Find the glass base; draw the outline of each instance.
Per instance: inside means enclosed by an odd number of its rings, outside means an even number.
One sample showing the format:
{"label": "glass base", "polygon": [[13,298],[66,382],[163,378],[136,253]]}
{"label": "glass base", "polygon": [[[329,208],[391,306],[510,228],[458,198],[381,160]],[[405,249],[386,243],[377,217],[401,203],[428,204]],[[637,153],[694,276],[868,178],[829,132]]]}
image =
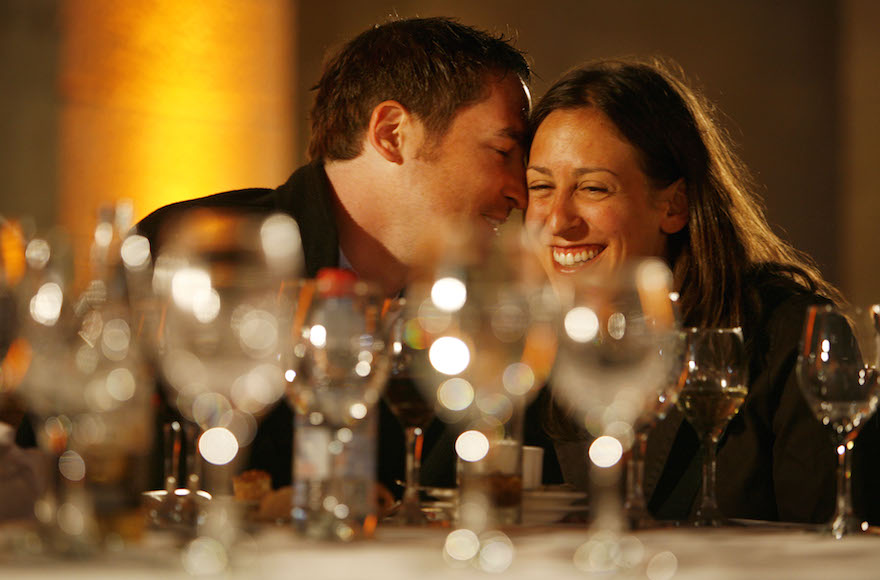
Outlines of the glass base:
{"label": "glass base", "polygon": [[701,506],[696,512],[692,521],[693,526],[698,527],[721,527],[727,523],[727,519],[716,506],[711,505],[709,506]]}
{"label": "glass base", "polygon": [[852,514],[840,515],[836,517],[832,521],[824,530],[825,533],[830,534],[834,539],[841,539],[848,535],[855,535],[867,532],[868,526],[867,522],[859,518]]}

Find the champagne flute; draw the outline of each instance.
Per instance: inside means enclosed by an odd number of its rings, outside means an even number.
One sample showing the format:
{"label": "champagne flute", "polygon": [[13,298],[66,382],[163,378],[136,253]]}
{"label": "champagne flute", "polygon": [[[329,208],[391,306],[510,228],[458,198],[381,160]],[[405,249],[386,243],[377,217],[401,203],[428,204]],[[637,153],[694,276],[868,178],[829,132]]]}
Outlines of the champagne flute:
{"label": "champagne flute", "polygon": [[853,446],[862,425],[876,410],[879,390],[877,367],[880,354],[880,305],[874,305],[867,309],[857,308],[842,308],[829,305],[815,305],[808,308],[798,357],[797,372],[801,389],[810,407],[821,422],[831,428],[831,434],[838,456],[837,491],[834,514],[830,523],[830,534],[837,539],[863,529],[862,524],[853,512],[851,498],[850,463]]}
{"label": "champagne flute", "polygon": [[748,392],[747,383],[747,361],[741,329],[737,328],[691,328],[686,330],[684,381],[678,397],[678,406],[695,430],[701,441],[703,462],[702,467],[702,484],[700,502],[695,514],[694,525],[719,527],[725,519],[717,504],[715,479],[717,445],[726,427],[742,405]]}

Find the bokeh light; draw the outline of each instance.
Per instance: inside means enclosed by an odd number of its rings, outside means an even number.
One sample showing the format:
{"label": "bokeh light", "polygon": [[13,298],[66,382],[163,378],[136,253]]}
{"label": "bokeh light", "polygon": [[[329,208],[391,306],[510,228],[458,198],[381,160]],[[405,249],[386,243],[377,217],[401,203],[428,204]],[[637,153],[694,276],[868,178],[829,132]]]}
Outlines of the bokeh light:
{"label": "bokeh light", "polygon": [[238,452],[239,448],[239,444],[234,435],[230,430],[222,427],[217,427],[206,430],[199,439],[198,449],[200,453],[205,460],[215,465],[225,465],[234,459]]}
{"label": "bokeh light", "polygon": [[464,283],[459,279],[451,277],[438,279],[431,288],[431,299],[436,307],[445,312],[455,312],[461,309],[467,301],[467,290]]}
{"label": "bokeh light", "polygon": [[479,553],[480,543],[478,536],[472,531],[468,529],[458,529],[449,533],[444,544],[444,553],[454,560],[461,562],[469,561]]}
{"label": "bokeh light", "polygon": [[298,226],[293,218],[286,214],[277,213],[270,216],[263,222],[260,229],[261,245],[268,264],[272,270],[281,275],[289,275],[299,268],[302,259],[301,252],[301,238]]}
{"label": "bokeh light", "polygon": [[213,576],[221,574],[228,566],[228,555],[226,549],[218,540],[208,537],[199,537],[191,542],[181,554],[184,569],[192,576]]}
{"label": "bokeh light", "polygon": [[481,539],[481,546],[478,560],[479,568],[485,572],[492,573],[501,573],[508,569],[512,563],[514,555],[514,547],[512,542],[504,533],[495,531],[484,535]]}
{"label": "bokeh light", "polygon": [[678,562],[677,558],[672,552],[664,551],[653,556],[649,561],[646,568],[646,575],[649,580],[669,580],[675,576],[678,566]]}
{"label": "bokeh light", "polygon": [[620,442],[616,438],[606,435],[597,438],[590,446],[589,451],[589,456],[591,460],[596,466],[605,468],[613,466],[622,458],[623,452],[623,448]]}
{"label": "bokeh light", "polygon": [[455,449],[458,456],[465,461],[472,462],[478,461],[484,458],[487,454],[489,450],[489,441],[485,434],[476,430],[469,430],[460,434],[456,440],[455,445]]}
{"label": "bokeh light", "polygon": [[60,473],[67,479],[75,482],[80,481],[85,477],[86,467],[84,460],[79,454],[72,450],[68,450],[63,453],[58,461]]}
{"label": "bokeh light", "polygon": [[591,308],[580,306],[582,307],[576,307],[567,312],[564,318],[564,327],[567,334],[570,338],[576,342],[585,343],[591,341],[597,336],[599,328],[599,320],[595,312]]}
{"label": "bokeh light", "polygon": [[467,345],[459,338],[448,336],[444,336],[434,341],[429,350],[429,359],[433,367],[438,371],[447,375],[455,375],[464,371],[468,366],[470,362],[470,351]]}
{"label": "bokeh light", "polygon": [[63,302],[63,291],[57,283],[49,282],[40,287],[37,292],[31,299],[29,307],[32,318],[37,322],[45,326],[52,326],[59,320]]}
{"label": "bokeh light", "polygon": [[120,254],[124,264],[129,270],[136,271],[140,271],[145,269],[149,266],[151,257],[150,245],[149,241],[146,237],[139,235],[131,235],[124,240],[121,246]]}
{"label": "bokeh light", "polygon": [[437,398],[442,406],[452,411],[461,411],[470,406],[474,399],[474,388],[467,380],[460,378],[452,378],[445,381],[438,387],[437,394]]}
{"label": "bokeh light", "polygon": [[171,280],[171,292],[174,303],[183,310],[188,311],[193,311],[193,307],[196,297],[203,296],[210,293],[212,289],[211,279],[209,273],[202,269],[189,267],[183,268],[175,272]]}
{"label": "bokeh light", "polygon": [[322,325],[315,325],[308,329],[308,338],[312,345],[318,348],[323,348],[326,346],[327,338],[327,329]]}
{"label": "bokeh light", "polygon": [[527,394],[535,385],[535,374],[531,367],[525,363],[517,362],[509,365],[504,371],[502,377],[502,381],[505,389],[512,395],[519,396]]}

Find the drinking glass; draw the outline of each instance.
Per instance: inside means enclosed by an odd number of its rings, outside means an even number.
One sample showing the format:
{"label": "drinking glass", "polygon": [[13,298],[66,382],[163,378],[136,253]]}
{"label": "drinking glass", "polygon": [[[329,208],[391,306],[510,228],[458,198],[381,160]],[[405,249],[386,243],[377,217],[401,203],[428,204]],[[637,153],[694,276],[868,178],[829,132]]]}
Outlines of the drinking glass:
{"label": "drinking glass", "polygon": [[386,314],[387,323],[390,327],[391,352],[390,376],[383,395],[391,411],[399,421],[403,430],[405,439],[405,486],[403,496],[397,508],[397,512],[388,519],[390,523],[415,526],[425,525],[428,521],[421,509],[419,489],[421,457],[425,431],[433,420],[435,415],[433,400],[429,400],[417,385],[410,371],[413,365],[413,358],[421,354],[409,345],[406,340],[407,320],[403,313],[407,299],[401,298],[393,301],[393,305]]}
{"label": "drinking glass", "polygon": [[259,216],[220,210],[198,209],[181,215],[162,230],[162,244],[153,269],[152,283],[157,303],[153,324],[156,341],[156,359],[168,391],[168,398],[185,419],[199,427],[198,442],[194,447],[206,463],[204,471],[206,488],[213,497],[198,520],[199,534],[211,536],[227,549],[235,542],[237,509],[231,501],[233,468],[241,462],[241,450],[253,439],[259,418],[284,395],[285,381],[280,357],[287,339],[284,320],[287,315],[281,288],[282,281],[296,276],[301,262],[301,248],[298,228],[291,217],[279,214]]}
{"label": "drinking glass", "polygon": [[649,392],[643,412],[636,420],[633,426],[635,440],[626,466],[626,496],[624,507],[627,519],[633,529],[645,529],[661,525],[648,510],[644,487],[644,467],[649,434],[659,421],[665,418],[669,411],[676,405],[683,378],[681,361],[683,355],[684,333],[675,333],[670,339],[669,343],[661,352],[661,356],[668,357],[669,376],[661,383],[655,392]]}
{"label": "drinking glass", "polygon": [[[672,276],[667,266],[657,259],[643,259],[624,264],[612,271],[586,273],[574,281],[571,300],[563,309],[559,351],[551,385],[559,401],[568,407],[595,439],[590,448],[590,478],[593,489],[591,508],[595,538],[606,538],[613,543],[625,527],[619,490],[620,460],[623,452],[633,441],[633,426],[645,407],[648,397],[654,396],[666,377],[671,358],[661,356],[677,326],[670,296]],[[597,552],[595,556],[595,571],[611,571],[618,565]],[[605,546],[612,552],[617,548]]]}
{"label": "drinking glass", "polygon": [[[523,408],[542,385],[555,342],[548,316],[544,316],[544,276],[528,276],[540,270],[524,243],[524,231],[506,230],[486,247],[477,240],[466,241],[452,233],[439,259],[407,288],[405,341],[414,351],[410,372],[439,417],[456,432],[459,484],[459,524],[473,530],[517,522],[521,513],[522,482],[521,467]],[[492,485],[481,485],[477,479],[489,481]],[[470,502],[468,489],[476,490]]]}
{"label": "drinking glass", "polygon": [[315,280],[304,283],[299,293],[295,343],[291,351],[290,367],[296,374],[288,389],[288,399],[295,413],[293,508],[293,524],[303,536],[319,539],[349,541],[371,536],[378,521],[373,493],[376,453],[376,406],[388,376],[387,331],[382,320],[384,297],[377,287],[357,279],[351,270],[322,269]]}
{"label": "drinking glass", "polygon": [[879,389],[877,368],[880,347],[880,305],[874,305],[869,308],[842,308],[829,305],[813,305],[807,311],[798,359],[797,372],[801,389],[810,407],[821,422],[830,427],[838,458],[836,508],[829,527],[832,536],[839,539],[848,534],[861,531],[861,523],[852,511],[851,494],[850,465],[852,450],[861,426],[876,410]]}
{"label": "drinking glass", "polygon": [[721,526],[725,519],[717,504],[715,479],[717,445],[726,427],[742,405],[748,392],[747,384],[747,361],[741,329],[737,328],[691,328],[686,330],[683,381],[677,404],[700,438],[702,450],[702,483],[700,501],[693,521],[696,526]]}

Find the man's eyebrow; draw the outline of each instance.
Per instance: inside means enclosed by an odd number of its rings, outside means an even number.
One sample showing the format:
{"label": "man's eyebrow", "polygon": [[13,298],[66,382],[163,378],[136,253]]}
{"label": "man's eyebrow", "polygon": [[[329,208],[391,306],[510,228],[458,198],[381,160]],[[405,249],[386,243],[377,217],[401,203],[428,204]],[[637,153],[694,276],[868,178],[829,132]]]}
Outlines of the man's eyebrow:
{"label": "man's eyebrow", "polygon": [[505,127],[496,132],[496,136],[511,139],[520,143],[525,143],[525,132],[521,130],[516,129],[512,127]]}

